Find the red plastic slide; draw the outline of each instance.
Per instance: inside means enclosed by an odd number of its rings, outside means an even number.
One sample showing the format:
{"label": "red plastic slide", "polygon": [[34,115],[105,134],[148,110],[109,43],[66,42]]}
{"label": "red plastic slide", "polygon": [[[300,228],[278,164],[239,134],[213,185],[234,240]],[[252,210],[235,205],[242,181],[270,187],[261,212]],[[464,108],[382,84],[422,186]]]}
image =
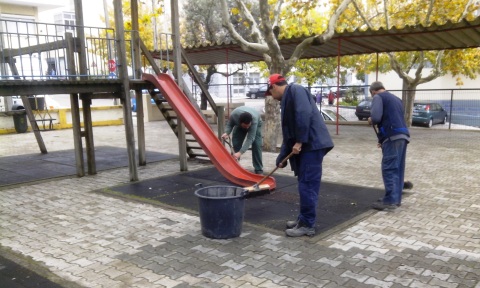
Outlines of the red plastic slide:
{"label": "red plastic slide", "polygon": [[[158,88],[188,129],[199,143],[211,160],[219,172],[226,178],[233,183],[241,187],[246,187],[254,185],[261,180],[264,176],[252,173],[244,169],[240,165],[230,154],[214,133],[207,122],[203,118],[173,79],[167,74],[160,74],[156,76],[151,74],[143,74],[142,79],[150,82],[157,88]],[[271,190],[277,187],[274,177],[268,177],[261,185],[268,184]]]}

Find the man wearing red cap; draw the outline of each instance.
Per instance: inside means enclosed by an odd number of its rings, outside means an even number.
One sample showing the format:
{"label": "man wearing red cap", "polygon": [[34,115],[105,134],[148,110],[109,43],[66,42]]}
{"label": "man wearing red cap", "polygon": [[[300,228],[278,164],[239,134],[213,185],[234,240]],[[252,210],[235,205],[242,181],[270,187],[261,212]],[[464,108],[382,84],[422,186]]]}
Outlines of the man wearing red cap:
{"label": "man wearing red cap", "polygon": [[280,162],[293,151],[294,155],[289,160],[292,169],[297,177],[300,202],[300,212],[296,220],[287,222],[286,235],[291,237],[308,236],[313,236],[315,232],[316,210],[321,181],[323,157],[334,147],[333,142],[319,110],[313,98],[307,89],[297,84],[287,84],[286,80],[281,74],[272,74],[269,78],[268,89],[265,95],[270,95],[276,100],[281,101],[281,121],[283,140],[280,153],[276,160],[276,164],[280,169],[287,165]]}

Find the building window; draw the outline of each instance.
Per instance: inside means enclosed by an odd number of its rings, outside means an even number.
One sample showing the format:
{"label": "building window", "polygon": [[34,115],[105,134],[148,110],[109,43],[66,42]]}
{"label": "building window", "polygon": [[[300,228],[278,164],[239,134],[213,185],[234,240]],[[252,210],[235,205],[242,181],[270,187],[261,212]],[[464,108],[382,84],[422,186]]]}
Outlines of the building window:
{"label": "building window", "polygon": [[260,78],[260,73],[253,72],[255,73],[250,73],[248,77],[247,78],[247,84],[253,85],[255,84],[259,84]]}
{"label": "building window", "polygon": [[56,28],[57,32],[57,34],[62,34],[67,31],[72,32],[74,32],[76,23],[75,20],[75,13],[63,12],[62,14],[58,14],[54,16],[54,23],[58,25]]}
{"label": "building window", "polygon": [[74,28],[75,24],[75,20],[66,20],[65,18],[64,22],[67,31],[73,31],[75,27]]}
{"label": "building window", "polygon": [[64,24],[65,24],[67,32],[68,31],[73,31],[75,28],[75,14],[73,13],[63,13]]}

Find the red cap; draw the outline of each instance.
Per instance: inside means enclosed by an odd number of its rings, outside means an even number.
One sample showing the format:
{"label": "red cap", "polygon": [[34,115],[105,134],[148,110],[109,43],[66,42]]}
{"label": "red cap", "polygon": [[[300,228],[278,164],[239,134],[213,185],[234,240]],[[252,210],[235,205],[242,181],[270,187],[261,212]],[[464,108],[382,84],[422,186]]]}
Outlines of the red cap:
{"label": "red cap", "polygon": [[286,80],[282,75],[278,74],[272,74],[269,78],[268,82],[268,86],[267,90],[265,94],[267,96],[271,95],[270,90],[271,89],[273,84],[276,84],[280,82],[286,81]]}

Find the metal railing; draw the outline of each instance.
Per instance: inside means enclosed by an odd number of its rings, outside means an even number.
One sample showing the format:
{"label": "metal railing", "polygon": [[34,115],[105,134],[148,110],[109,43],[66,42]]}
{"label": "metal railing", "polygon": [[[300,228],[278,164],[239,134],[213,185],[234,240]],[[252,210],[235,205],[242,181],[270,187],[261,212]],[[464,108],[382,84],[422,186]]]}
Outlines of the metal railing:
{"label": "metal railing", "polygon": [[[480,129],[480,88],[474,89],[417,89],[415,92],[415,102],[435,102],[441,104],[443,108],[447,111],[448,122],[445,128],[452,129]],[[340,114],[349,120],[357,120],[355,114],[355,106],[367,97],[370,97],[368,90],[368,86],[340,86],[340,103],[341,109]],[[209,89],[214,97],[224,99],[224,101],[231,101],[234,99],[249,99],[246,94],[250,87],[257,88],[263,85],[268,85],[265,83],[260,83],[251,86],[243,84],[214,84],[210,85]],[[326,97],[330,91],[336,92],[337,87],[311,86],[310,90],[313,97],[318,92],[322,97],[322,108],[335,110],[336,102],[336,97],[334,106],[328,106]],[[388,90],[399,97],[408,90]],[[196,96],[199,97],[199,88],[193,85],[192,90]],[[349,102],[345,102],[346,98],[350,98]]]}
{"label": "metal railing", "polygon": [[[105,79],[116,78],[117,56],[115,34],[114,29],[106,28],[56,24],[13,20],[0,18],[0,80],[9,80],[18,79],[29,80],[52,79],[65,79],[72,75],[76,75],[82,79]],[[129,77],[134,77],[134,65],[131,40],[137,31],[125,31],[125,38],[127,49],[127,64]],[[86,75],[80,75],[78,54],[80,45],[80,41],[84,41],[87,69]],[[74,57],[75,71],[69,71],[68,65],[69,57]],[[67,40],[70,35],[73,40],[72,51],[68,51],[69,47]],[[85,39],[79,39],[77,35],[80,28],[84,31]]]}

